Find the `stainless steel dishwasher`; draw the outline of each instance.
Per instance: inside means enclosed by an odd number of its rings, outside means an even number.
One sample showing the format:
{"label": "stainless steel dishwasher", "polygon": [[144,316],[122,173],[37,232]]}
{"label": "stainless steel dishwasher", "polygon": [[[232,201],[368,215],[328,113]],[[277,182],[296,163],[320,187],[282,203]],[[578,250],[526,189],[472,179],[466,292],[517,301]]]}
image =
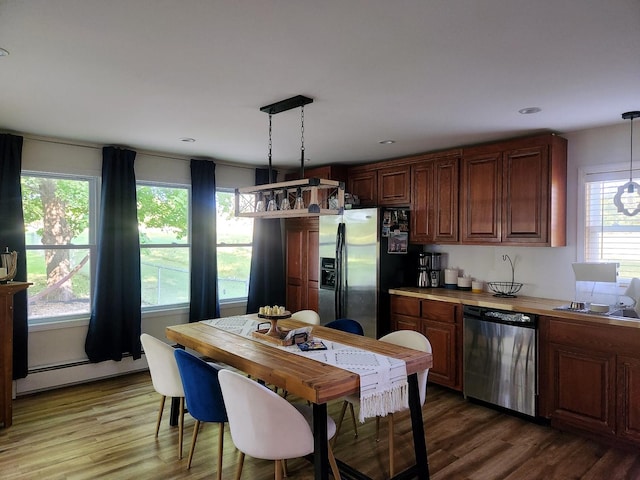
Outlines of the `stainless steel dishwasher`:
{"label": "stainless steel dishwasher", "polygon": [[463,392],[465,397],[476,399],[534,417],[537,415],[537,382],[538,344],[537,327],[538,319],[535,315],[470,306],[464,306],[463,311],[464,315],[463,344],[464,361],[463,365],[464,379]]}

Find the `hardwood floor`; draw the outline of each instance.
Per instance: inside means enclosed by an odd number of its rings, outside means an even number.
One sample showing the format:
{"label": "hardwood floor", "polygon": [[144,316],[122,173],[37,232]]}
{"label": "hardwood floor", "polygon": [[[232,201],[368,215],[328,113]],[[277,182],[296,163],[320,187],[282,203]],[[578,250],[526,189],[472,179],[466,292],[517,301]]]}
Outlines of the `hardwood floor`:
{"label": "hardwood floor", "polygon": [[[14,403],[13,427],[0,430],[0,478],[4,480],[63,479],[214,479],[217,425],[205,425],[199,436],[191,470],[185,469],[194,421],[187,415],[185,419],[184,459],[177,460],[177,429],[168,425],[168,401],[158,439],[154,435],[159,396],[153,390],[148,372],[130,375],[18,398]],[[629,452],[615,449],[465,401],[461,395],[429,384],[426,406],[423,410],[431,475],[434,480],[513,480],[542,479],[627,480],[640,479],[640,452]],[[359,425],[359,437],[355,440],[349,423],[345,423],[335,450],[335,455],[375,479],[387,479],[386,421],[379,442],[375,441],[375,421]],[[410,463],[412,444],[408,415],[401,414],[396,424],[396,464],[398,471]],[[246,480],[273,479],[273,463],[246,457],[242,478]],[[236,455],[227,426],[223,464],[223,479],[234,479]],[[288,461],[288,472],[291,479],[309,480],[313,478],[311,464],[302,458]],[[340,403],[329,405],[329,413],[337,419]]]}

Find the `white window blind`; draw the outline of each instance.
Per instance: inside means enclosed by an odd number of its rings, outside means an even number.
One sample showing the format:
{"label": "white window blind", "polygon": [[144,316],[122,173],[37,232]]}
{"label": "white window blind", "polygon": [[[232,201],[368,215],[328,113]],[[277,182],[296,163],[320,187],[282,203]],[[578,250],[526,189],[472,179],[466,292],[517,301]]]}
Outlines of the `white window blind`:
{"label": "white window blind", "polygon": [[618,212],[613,200],[620,186],[629,181],[629,171],[617,171],[590,173],[585,174],[585,210],[584,259],[588,262],[619,262],[619,278],[625,278],[640,277],[640,215],[630,217]]}

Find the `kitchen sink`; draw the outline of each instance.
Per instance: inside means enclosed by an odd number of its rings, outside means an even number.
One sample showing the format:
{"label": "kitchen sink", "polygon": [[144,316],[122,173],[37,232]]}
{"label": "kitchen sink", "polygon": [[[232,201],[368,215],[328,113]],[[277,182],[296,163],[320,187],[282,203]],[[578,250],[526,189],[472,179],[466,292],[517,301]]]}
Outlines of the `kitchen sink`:
{"label": "kitchen sink", "polygon": [[609,312],[607,316],[612,317],[636,318],[639,318],[638,314],[634,309],[630,308],[622,308],[624,309],[620,309]]}

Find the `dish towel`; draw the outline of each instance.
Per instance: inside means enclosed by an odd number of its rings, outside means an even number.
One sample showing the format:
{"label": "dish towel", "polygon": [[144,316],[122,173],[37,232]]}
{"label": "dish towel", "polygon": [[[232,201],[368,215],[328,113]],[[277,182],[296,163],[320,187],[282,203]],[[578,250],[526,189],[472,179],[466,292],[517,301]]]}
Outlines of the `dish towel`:
{"label": "dish towel", "polygon": [[[358,374],[360,378],[360,401],[359,418],[360,422],[364,422],[366,418],[381,416],[407,409],[408,405],[408,385],[406,367],[406,363],[402,360],[346,345],[315,337],[318,340],[322,340],[328,350],[320,350],[303,352],[296,346],[282,346],[270,345],[296,354]],[[206,320],[202,322],[220,329],[246,337],[251,337],[259,322],[248,316],[238,316],[210,320]]]}

